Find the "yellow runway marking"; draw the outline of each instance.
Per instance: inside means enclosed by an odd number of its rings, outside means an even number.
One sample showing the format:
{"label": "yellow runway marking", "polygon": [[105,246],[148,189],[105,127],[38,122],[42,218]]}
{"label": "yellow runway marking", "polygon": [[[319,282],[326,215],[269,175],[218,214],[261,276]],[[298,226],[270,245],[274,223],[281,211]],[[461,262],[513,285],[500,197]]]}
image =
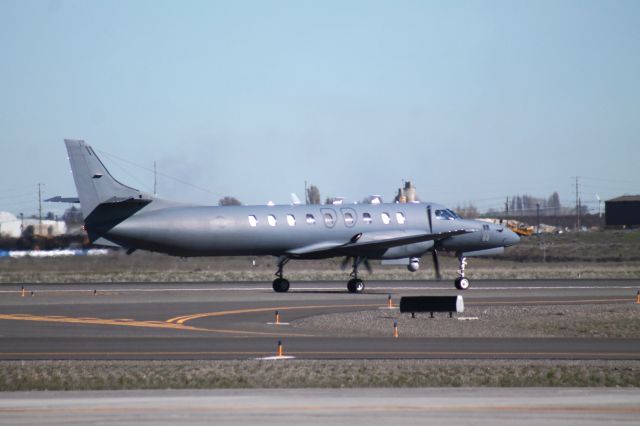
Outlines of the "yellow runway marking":
{"label": "yellow runway marking", "polygon": [[371,307],[378,307],[382,305],[378,304],[365,304],[343,305],[318,305],[302,306],[280,307],[256,308],[243,309],[202,313],[195,314],[176,317],[166,320],[167,323],[172,323],[183,324],[187,321],[207,317],[213,317],[251,313],[264,312],[295,310],[314,309],[327,309],[348,308]]}
{"label": "yellow runway marking", "polygon": [[[49,316],[41,316],[25,314],[0,314],[0,320],[34,321],[39,322],[69,323],[76,324],[109,325],[133,327],[151,328],[170,329],[209,332],[228,334],[232,334],[253,335],[269,337],[283,337],[282,333],[277,334],[268,332],[256,332],[239,330],[221,329],[209,329],[196,327],[180,324],[174,324],[161,321],[141,321],[122,319],[108,319],[77,317]],[[309,335],[301,334],[297,334],[287,333],[283,336],[305,337]]]}
{"label": "yellow runway marking", "polygon": [[[315,309],[363,308],[380,307],[382,304],[355,304],[351,305],[318,305],[262,308],[252,308],[222,311],[203,313],[199,313],[174,317],[165,321],[169,323],[183,324],[188,321],[208,317],[214,317],[230,315],[235,315],[251,313],[294,310]],[[571,304],[594,303],[621,302],[629,302],[634,300],[627,298],[619,298],[617,299],[596,299],[574,300],[544,300],[522,301],[484,301],[466,302],[467,306],[480,305],[519,305],[552,304]]]}

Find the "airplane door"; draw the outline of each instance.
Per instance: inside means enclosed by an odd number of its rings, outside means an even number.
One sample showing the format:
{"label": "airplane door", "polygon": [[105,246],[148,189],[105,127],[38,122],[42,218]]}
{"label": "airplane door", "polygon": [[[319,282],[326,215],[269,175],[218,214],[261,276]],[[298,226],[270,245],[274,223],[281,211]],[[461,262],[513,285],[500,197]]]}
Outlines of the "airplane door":
{"label": "airplane door", "polygon": [[350,208],[342,208],[341,211],[343,218],[344,223],[346,227],[350,228],[354,226],[357,220],[357,215],[354,209]]}
{"label": "airplane door", "polygon": [[490,228],[488,224],[484,224],[483,227],[482,232],[481,236],[482,235],[481,239],[483,242],[487,242],[490,241]]}
{"label": "airplane door", "polygon": [[327,208],[322,208],[321,211],[323,218],[323,222],[327,228],[333,228],[335,225],[337,218],[337,216],[335,210]]}

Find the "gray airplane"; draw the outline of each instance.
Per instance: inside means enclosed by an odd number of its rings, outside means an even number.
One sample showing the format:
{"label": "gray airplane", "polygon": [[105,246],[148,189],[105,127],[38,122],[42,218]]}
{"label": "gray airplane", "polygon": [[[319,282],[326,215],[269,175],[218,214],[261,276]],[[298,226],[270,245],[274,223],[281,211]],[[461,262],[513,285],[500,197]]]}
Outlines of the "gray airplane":
{"label": "gray airplane", "polygon": [[456,252],[460,266],[455,284],[456,289],[465,290],[471,284],[465,276],[466,258],[471,256],[494,255],[519,241],[519,236],[504,227],[479,221],[463,219],[451,210],[437,203],[312,205],[211,206],[189,205],[162,199],[122,184],[112,177],[91,147],[81,140],[65,140],[78,198],[55,198],[50,201],[80,202],[86,228],[91,242],[99,245],[118,246],[126,249],[128,254],[140,249],[184,257],[197,256],[238,256],[271,255],[279,258],[272,288],[277,292],[288,292],[291,283],[284,277],[284,266],[290,259],[312,259],[344,257],[343,266],[351,265],[352,271],[347,286],[348,292],[359,293],[366,287],[357,272],[361,264],[370,271],[369,259],[378,259],[406,265],[410,271],[417,271],[422,256],[431,253],[437,279],[441,278],[438,257],[438,251]]}

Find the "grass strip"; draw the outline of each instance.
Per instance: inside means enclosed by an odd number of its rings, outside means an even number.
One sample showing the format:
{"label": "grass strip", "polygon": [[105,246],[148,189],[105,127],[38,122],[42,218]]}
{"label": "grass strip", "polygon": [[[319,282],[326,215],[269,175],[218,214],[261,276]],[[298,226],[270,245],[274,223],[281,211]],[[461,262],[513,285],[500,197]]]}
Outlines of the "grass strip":
{"label": "grass strip", "polygon": [[246,360],[241,361],[0,361],[0,391],[63,390],[188,389],[281,388],[354,388],[459,387],[640,387],[640,361],[529,361],[507,360],[353,360],[296,360],[276,361]]}

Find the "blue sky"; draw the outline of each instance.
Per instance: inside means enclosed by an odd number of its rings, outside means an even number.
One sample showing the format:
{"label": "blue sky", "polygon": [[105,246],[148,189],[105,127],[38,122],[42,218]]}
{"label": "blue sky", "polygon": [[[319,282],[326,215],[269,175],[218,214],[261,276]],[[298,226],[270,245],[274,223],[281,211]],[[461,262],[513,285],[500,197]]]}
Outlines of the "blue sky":
{"label": "blue sky", "polygon": [[[574,200],[573,176],[581,176],[581,198],[594,204],[596,192],[604,199],[640,190],[640,1],[174,1],[0,1],[0,9],[0,210],[30,213],[37,209],[36,184],[43,181],[46,196],[75,194],[62,139],[83,138],[97,150],[115,177],[137,188],[152,190],[153,174],[131,163],[151,169],[156,160],[160,174],[158,189],[161,196],[215,205],[223,195],[232,195],[247,203],[288,203],[291,191],[303,197],[304,180],[319,186],[322,196],[343,196],[355,201],[376,193],[389,200],[403,179],[413,180],[421,197],[451,205],[473,202],[482,209],[501,206],[506,196],[525,193],[545,197],[556,190],[567,204]],[[47,205],[46,210],[59,210],[65,206]],[[187,187],[167,175],[192,184]]]}

